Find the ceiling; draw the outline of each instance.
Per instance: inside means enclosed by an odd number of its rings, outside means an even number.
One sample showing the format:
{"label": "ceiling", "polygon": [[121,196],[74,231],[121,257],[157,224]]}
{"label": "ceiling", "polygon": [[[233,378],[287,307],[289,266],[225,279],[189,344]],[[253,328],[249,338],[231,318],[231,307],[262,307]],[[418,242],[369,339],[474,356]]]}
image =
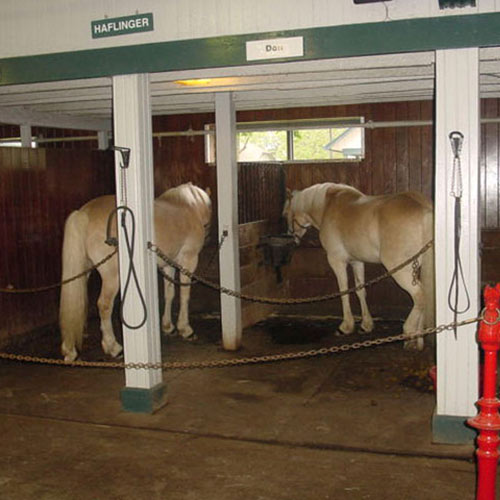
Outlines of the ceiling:
{"label": "ceiling", "polygon": [[[434,51],[406,54],[398,54],[258,65],[160,73],[151,74],[151,90],[152,110],[154,115],[214,111],[215,91],[232,91],[237,109],[257,109],[431,99],[434,92]],[[49,117],[67,127],[78,122],[83,126],[73,128],[88,128],[100,123],[111,123],[112,109],[112,80],[108,77],[47,83],[0,86],[0,123],[27,123],[43,125],[43,118]],[[500,47],[480,49],[480,97],[500,97]],[[201,87],[181,85],[176,81],[196,78],[211,80]]]}

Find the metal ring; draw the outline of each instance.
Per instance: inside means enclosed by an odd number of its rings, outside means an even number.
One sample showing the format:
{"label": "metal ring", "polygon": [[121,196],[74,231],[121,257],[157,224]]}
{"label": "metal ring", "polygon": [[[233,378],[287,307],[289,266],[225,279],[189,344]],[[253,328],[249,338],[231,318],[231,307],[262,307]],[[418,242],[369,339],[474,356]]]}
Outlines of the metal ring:
{"label": "metal ring", "polygon": [[482,321],[487,325],[494,325],[500,322],[500,309],[498,308],[496,308],[497,316],[496,320],[493,322],[487,321],[485,318],[484,314],[486,310],[486,308],[483,308],[480,315],[481,321]]}

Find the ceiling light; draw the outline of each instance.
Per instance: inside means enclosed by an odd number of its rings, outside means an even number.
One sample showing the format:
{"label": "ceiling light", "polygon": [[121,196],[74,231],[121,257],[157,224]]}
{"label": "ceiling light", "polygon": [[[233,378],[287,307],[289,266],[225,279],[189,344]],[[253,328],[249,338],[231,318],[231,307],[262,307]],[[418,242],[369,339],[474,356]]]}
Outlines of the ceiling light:
{"label": "ceiling light", "polygon": [[190,79],[186,80],[178,80],[174,82],[174,83],[185,86],[207,86],[213,81],[210,79]]}

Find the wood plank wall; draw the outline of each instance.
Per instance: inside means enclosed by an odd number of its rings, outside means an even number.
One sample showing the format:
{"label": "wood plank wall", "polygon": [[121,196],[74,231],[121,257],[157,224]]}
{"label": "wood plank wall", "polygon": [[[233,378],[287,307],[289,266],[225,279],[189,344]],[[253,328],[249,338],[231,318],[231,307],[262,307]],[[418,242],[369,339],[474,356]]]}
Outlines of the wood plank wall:
{"label": "wood plank wall", "polygon": [[[71,211],[92,198],[107,193],[114,192],[114,167],[112,154],[97,151],[11,148],[0,148],[0,236],[2,243],[2,257],[0,261],[0,287],[34,288],[59,282],[61,276],[60,263],[64,221]],[[59,288],[48,292],[23,295],[0,294],[0,308],[2,315],[0,326],[0,339],[9,339],[32,328],[56,322]]]}
{"label": "wood plank wall", "polygon": [[[53,139],[81,137],[97,136],[97,131],[91,131],[66,129],[32,126],[32,135],[38,138]],[[40,141],[40,147],[47,149],[97,149],[98,145],[97,139],[87,139],[83,140],[69,140],[53,142],[46,142]],[[0,138],[20,138],[20,127],[16,125],[0,125]]]}

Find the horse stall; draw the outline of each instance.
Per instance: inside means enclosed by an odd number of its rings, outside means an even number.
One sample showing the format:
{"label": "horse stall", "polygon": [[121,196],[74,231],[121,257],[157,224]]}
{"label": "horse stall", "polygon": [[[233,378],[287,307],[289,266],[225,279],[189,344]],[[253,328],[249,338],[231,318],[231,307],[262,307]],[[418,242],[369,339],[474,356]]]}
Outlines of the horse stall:
{"label": "horse stall", "polygon": [[[55,498],[217,499],[394,498],[437,499],[472,497],[476,487],[475,434],[467,422],[476,413],[482,360],[476,340],[478,326],[496,334],[495,305],[488,304],[488,324],[480,318],[482,286],[498,279],[499,233],[500,9],[498,0],[425,0],[412,4],[375,0],[245,2],[241,0],[151,2],[139,11],[134,1],[46,5],[40,1],[10,1],[0,17],[0,226],[2,253],[0,268],[0,425],[3,437],[0,484],[8,499]],[[356,327],[345,329],[345,303],[320,231],[328,198],[340,183],[363,193],[358,204],[411,191],[409,198],[433,202],[436,328],[424,333],[422,316],[412,314],[413,301],[392,277],[376,281],[386,270],[380,256],[364,253],[367,303],[375,322],[366,321],[366,306],[351,297]],[[123,301],[116,301],[112,320],[102,315],[109,305],[98,299],[102,279],[93,271],[88,282],[89,312],[81,346],[60,347],[63,323],[58,320],[61,280],[73,274],[61,269],[62,262],[76,262],[76,254],[61,251],[68,214],[103,194],[115,194],[118,213],[110,234],[120,248],[111,264]],[[328,184],[314,214],[292,204],[306,191]],[[179,224],[159,234],[159,206],[167,213],[183,213]],[[169,248],[185,227],[196,254]],[[411,257],[405,266],[412,266],[411,287],[421,287],[425,268]],[[426,337],[420,350],[408,349],[408,333]],[[355,225],[352,217],[343,231],[361,234],[375,231]],[[118,347],[105,349],[110,327],[117,334]],[[306,148],[310,130],[326,133]],[[252,136],[271,131],[271,146]],[[358,258],[347,256],[359,283]],[[403,330],[410,315],[418,332]],[[167,313],[174,288],[173,325]],[[197,211],[209,214],[212,220],[190,217]],[[98,219],[102,254],[104,218]],[[92,220],[89,208],[76,212]],[[194,281],[187,287],[195,261]]]}
{"label": "horse stall", "polygon": [[[0,295],[5,322],[0,333],[1,345],[13,351],[28,340],[32,344],[37,335],[46,335],[49,330],[58,337],[57,322],[61,275],[61,256],[64,222],[70,212],[80,207],[93,198],[115,192],[112,152],[90,149],[97,145],[91,140],[72,142],[71,138],[82,136],[78,131],[43,129],[43,138],[52,138],[48,148],[1,147],[0,174],[2,178],[2,207],[12,216],[2,219],[5,248],[2,274],[6,289],[13,292]],[[276,278],[273,268],[265,261],[261,238],[279,231],[281,220],[281,208],[284,202],[284,171],[281,165],[239,164],[239,211],[242,294],[274,297],[287,295],[287,282]],[[202,156],[196,157],[197,145],[189,140],[191,148],[190,163],[186,164],[182,155],[184,138],[157,138],[155,142],[155,195],[159,195],[169,188],[188,182],[211,189],[213,205],[217,207],[217,193],[214,167],[205,165]],[[219,280],[218,261],[218,249],[224,242],[217,241],[217,224],[212,223],[205,247],[201,253],[198,269],[202,276],[217,285]],[[190,308],[197,315],[220,316],[220,293],[215,289],[199,285],[193,290]],[[242,327],[251,326],[271,314],[274,309],[271,305],[246,302],[242,305]],[[96,304],[100,284],[98,276],[93,272],[89,286],[91,316],[97,315]],[[3,137],[17,137],[19,133],[14,127],[3,127]],[[181,125],[185,117],[179,116],[172,122]],[[88,339],[91,345],[98,344],[95,339]],[[27,289],[33,289],[32,293],[21,293]],[[274,204],[267,203],[269,199],[277,200]],[[201,149],[203,153],[203,141],[198,141]],[[217,221],[216,208],[212,220]],[[256,190],[248,186],[259,186]],[[54,353],[53,347],[47,346]]]}

